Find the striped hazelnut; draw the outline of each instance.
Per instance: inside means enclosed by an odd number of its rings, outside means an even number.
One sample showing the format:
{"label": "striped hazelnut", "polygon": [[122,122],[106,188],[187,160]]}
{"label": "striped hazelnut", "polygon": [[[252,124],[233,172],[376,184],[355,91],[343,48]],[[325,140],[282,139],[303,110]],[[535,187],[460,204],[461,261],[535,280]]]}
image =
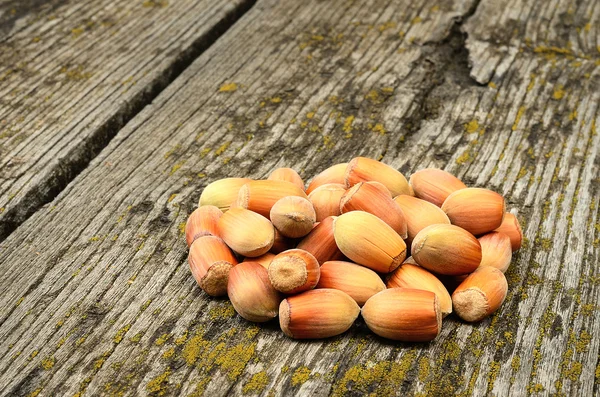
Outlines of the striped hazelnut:
{"label": "striped hazelnut", "polygon": [[506,211],[504,198],[499,194],[488,189],[478,188],[465,188],[457,191],[448,196],[442,205],[442,209],[448,216],[452,224],[459,226],[475,235],[480,235],[491,231],[501,226],[504,215]]}
{"label": "striped hazelnut", "polygon": [[452,302],[451,297],[447,290],[440,280],[434,275],[425,269],[417,265],[404,263],[390,275],[386,284],[388,288],[411,288],[429,291],[435,293],[439,301],[441,313],[444,317],[452,312]]}
{"label": "striped hazelnut", "polygon": [[185,227],[186,240],[188,247],[198,238],[207,235],[218,236],[218,229],[217,224],[219,219],[223,213],[218,207],[207,205],[208,206],[199,207],[190,214]]}
{"label": "striped hazelnut", "polygon": [[406,257],[406,245],[400,236],[388,225],[376,216],[364,211],[353,211],[340,215],[334,222],[334,237],[337,245],[342,253],[354,262],[370,268],[381,273],[388,273],[396,269]]}
{"label": "striped hazelnut", "polygon": [[456,289],[452,294],[453,308],[457,315],[462,319],[468,322],[478,322],[495,312],[501,305],[506,297],[508,289],[507,281],[503,273],[498,269],[488,266],[479,268],[465,279]]}
{"label": "striped hazelnut", "polygon": [[268,180],[274,180],[290,182],[298,187],[303,190],[305,189],[303,180],[297,172],[291,168],[277,168],[269,175]]}
{"label": "striped hazelnut", "polygon": [[319,222],[329,216],[337,216],[341,214],[340,209],[340,201],[346,190],[344,185],[340,184],[325,184],[313,190],[308,196],[308,198],[311,202],[316,213],[316,221]]}
{"label": "striped hazelnut", "polygon": [[335,336],[343,333],[350,328],[360,313],[360,309],[356,302],[348,295],[341,291],[333,289],[314,289],[285,299],[280,303],[279,314],[280,327],[287,336],[296,339],[317,339]]}
{"label": "striped hazelnut", "polygon": [[413,240],[411,253],[413,258],[419,265],[432,272],[437,274],[450,275],[459,275],[471,273],[479,266],[482,258],[481,246],[478,240],[471,234],[465,230],[455,225],[438,224],[429,226],[420,231]]}
{"label": "striped hazelnut", "polygon": [[288,294],[294,294],[314,288],[318,283],[320,275],[320,269],[318,261],[309,252],[299,249],[292,249],[282,252],[274,257],[269,266],[268,273],[271,283],[276,290]]}
{"label": "striped hazelnut", "polygon": [[347,190],[340,200],[340,210],[342,214],[354,211],[364,211],[373,214],[387,224],[403,238],[407,238],[407,224],[404,212],[396,202],[390,198],[391,197],[375,185],[359,182]]}
{"label": "striped hazelnut", "polygon": [[369,329],[379,336],[394,340],[409,342],[426,342],[435,339],[441,330],[442,315],[436,294],[430,291],[404,288],[391,288],[378,293],[369,299],[361,309],[361,313]]}
{"label": "striped hazelnut", "polygon": [[496,228],[494,231],[503,233],[509,236],[513,252],[517,251],[522,246],[523,235],[521,227],[516,216],[509,212],[504,215],[504,218],[500,227]]}
{"label": "striped hazelnut", "polygon": [[366,181],[368,182],[363,182],[365,183],[372,186],[377,188],[378,189],[383,193],[391,198],[393,198],[392,194],[386,186],[379,182],[375,181]]}
{"label": "striped hazelnut", "polygon": [[313,230],[298,243],[297,248],[304,250],[312,254],[318,261],[321,264],[327,261],[334,260],[340,260],[344,258],[335,241],[334,234],[333,223],[337,217],[327,217],[316,226],[313,229]]}
{"label": "striped hazelnut", "polygon": [[418,171],[411,175],[409,180],[415,196],[424,200],[432,203],[440,207],[449,195],[456,191],[467,187],[462,181],[453,175],[445,171],[438,169],[431,168]]}
{"label": "striped hazelnut", "polygon": [[237,200],[240,188],[246,183],[251,180],[247,178],[225,178],[212,182],[204,188],[199,200],[199,207],[210,205],[218,207],[221,211],[226,212],[235,201]]}
{"label": "striped hazelnut", "polygon": [[393,197],[402,194],[410,194],[409,185],[404,175],[390,166],[379,161],[363,157],[357,157],[349,162],[345,174],[345,182],[348,188],[360,182],[372,181],[376,181],[383,184],[391,193]]}
{"label": "striped hazelnut", "polygon": [[408,236],[407,240],[407,244],[410,244],[416,235],[423,229],[428,226],[435,224],[450,224],[450,221],[445,213],[438,207],[431,203],[421,199],[407,195],[400,195],[394,198],[394,200],[401,208],[405,216],[407,227],[407,232]]}
{"label": "striped hazelnut", "polygon": [[508,236],[503,233],[495,232],[490,232],[478,238],[482,251],[482,258],[480,266],[491,266],[496,268],[505,273],[509,267],[512,257],[512,249],[510,239]]}
{"label": "striped hazelnut", "polygon": [[238,263],[235,257],[227,245],[219,237],[211,236],[204,236],[195,240],[191,245],[188,257],[189,266],[193,276],[200,287],[208,294],[212,296],[221,296],[227,294],[227,286],[229,273],[231,268]]}
{"label": "striped hazelnut", "polygon": [[273,287],[270,283],[267,270],[260,264],[256,262],[244,262],[230,269],[227,291],[228,296],[234,308],[239,315],[248,321],[259,322],[265,322],[275,318],[278,314],[279,305],[282,299],[281,295]]}
{"label": "striped hazelnut", "polygon": [[270,221],[257,213],[241,208],[233,208],[222,215],[218,222],[218,226],[219,234],[228,246],[236,252],[244,256],[253,257],[261,256],[270,250],[274,242],[275,230]]}
{"label": "striped hazelnut", "polygon": [[268,218],[270,215],[270,211],[274,204],[280,199],[289,196],[298,196],[304,198],[308,198],[302,189],[290,182],[275,180],[260,180],[256,181],[251,181],[245,184],[240,188],[236,205],[260,214]]}
{"label": "striped hazelnut", "polygon": [[315,176],[310,183],[306,189],[306,193],[309,194],[317,188],[323,185],[328,184],[341,184],[345,185],[345,174],[347,166],[347,163],[341,163],[332,166],[324,170]]}
{"label": "striped hazelnut", "polygon": [[377,273],[370,269],[350,262],[342,261],[328,261],[323,263],[320,269],[320,278],[316,288],[330,288],[340,290],[346,293],[356,301],[359,306],[362,306],[370,297],[387,288]]}

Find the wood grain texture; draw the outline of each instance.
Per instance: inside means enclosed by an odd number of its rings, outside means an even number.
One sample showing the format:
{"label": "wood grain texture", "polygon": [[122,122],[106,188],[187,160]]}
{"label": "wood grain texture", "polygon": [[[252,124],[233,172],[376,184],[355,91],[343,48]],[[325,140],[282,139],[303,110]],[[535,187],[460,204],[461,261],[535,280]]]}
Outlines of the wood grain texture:
{"label": "wood grain texture", "polygon": [[488,83],[494,71],[502,71],[519,52],[534,53],[552,60],[558,57],[566,57],[576,63],[585,60],[599,61],[600,57],[600,5],[595,1],[574,2],[567,0],[544,2],[532,0],[509,0],[491,1],[483,0],[474,15],[465,26],[468,36],[467,46],[469,50],[469,60],[472,65],[471,76],[481,83]]}
{"label": "wood grain texture", "polygon": [[[125,126],[95,160],[53,202],[32,216],[0,245],[0,393],[4,395],[192,394],[214,396],[233,394],[290,395],[494,395],[599,394],[600,301],[600,138],[597,132],[599,67],[592,59],[576,67],[565,55],[550,61],[535,53],[523,52],[490,73],[491,84],[485,87],[471,79],[464,39],[457,24],[473,12],[476,3],[387,1],[351,2],[343,0],[302,2],[262,0],[133,120]],[[361,319],[347,333],[331,340],[304,342],[290,340],[279,331],[277,323],[255,326],[241,319],[226,300],[211,299],[199,290],[189,272],[182,226],[207,182],[226,176],[266,177],[275,166],[293,166],[306,179],[335,162],[347,161],[358,154],[378,158],[408,174],[430,165],[452,171],[470,185],[489,187],[506,195],[510,209],[519,216],[527,239],[508,271],[509,297],[496,315],[473,326],[448,317],[439,338],[430,344],[391,343],[369,333]]]}
{"label": "wood grain texture", "polygon": [[130,118],[153,99],[175,76],[252,4],[250,0],[223,2],[212,0],[171,2],[164,0],[130,1],[50,1],[28,0],[16,2],[11,1],[0,3],[0,194],[0,240],[43,204],[55,197],[89,162]]}

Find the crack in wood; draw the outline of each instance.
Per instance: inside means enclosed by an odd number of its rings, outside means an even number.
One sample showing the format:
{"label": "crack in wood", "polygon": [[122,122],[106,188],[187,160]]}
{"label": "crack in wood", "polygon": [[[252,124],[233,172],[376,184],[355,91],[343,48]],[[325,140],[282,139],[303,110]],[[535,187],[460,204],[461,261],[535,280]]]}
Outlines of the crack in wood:
{"label": "crack in wood", "polygon": [[176,57],[169,66],[146,87],[132,98],[117,112],[80,144],[73,147],[69,153],[61,159],[57,166],[51,169],[46,179],[25,192],[17,205],[0,209],[0,243],[33,214],[46,204],[54,200],[76,176],[80,174],[101,151],[106,147],[121,128],[131,120],[157,97],[164,90],[196,59],[203,53],[256,3],[256,0],[244,0],[238,5]]}

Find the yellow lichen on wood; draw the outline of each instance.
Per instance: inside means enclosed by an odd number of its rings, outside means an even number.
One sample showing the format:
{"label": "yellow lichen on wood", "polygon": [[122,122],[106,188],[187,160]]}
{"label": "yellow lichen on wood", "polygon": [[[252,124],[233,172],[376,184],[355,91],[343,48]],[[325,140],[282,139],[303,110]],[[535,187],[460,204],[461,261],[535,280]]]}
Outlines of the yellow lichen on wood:
{"label": "yellow lichen on wood", "polygon": [[377,123],[372,127],[372,131],[379,134],[380,135],[385,135],[387,131],[386,130],[382,123]]}
{"label": "yellow lichen on wood", "polygon": [[133,343],[139,343],[144,334],[144,332],[138,332],[137,334],[130,338],[130,341]]}
{"label": "yellow lichen on wood", "polygon": [[334,386],[332,392],[332,396],[337,397],[344,396],[350,391],[367,394],[371,389],[377,387],[377,395],[395,395],[411,369],[416,358],[417,353],[416,349],[411,349],[403,354],[399,361],[381,361],[372,366],[361,364],[355,365],[346,370],[342,377]]}
{"label": "yellow lichen on wood", "polygon": [[218,156],[219,156],[226,151],[231,144],[231,141],[228,141],[223,144],[215,151],[215,155]]}
{"label": "yellow lichen on wood", "polygon": [[219,92],[233,92],[237,90],[238,89],[238,85],[236,83],[232,82],[233,83],[228,83],[224,84],[219,88]]}
{"label": "yellow lichen on wood", "polygon": [[309,380],[312,371],[307,367],[306,366],[302,366],[297,368],[294,372],[292,376],[291,381],[292,386],[299,386],[303,384],[307,381]]}
{"label": "yellow lichen on wood", "polygon": [[167,360],[171,358],[175,355],[175,348],[171,347],[173,348],[170,348],[163,353],[162,356],[163,359]]}
{"label": "yellow lichen on wood", "polygon": [[197,334],[188,340],[182,350],[181,355],[187,364],[191,366],[195,364],[202,353],[206,351],[210,345],[209,341],[204,340],[202,334]]}
{"label": "yellow lichen on wood", "polygon": [[495,361],[493,361],[490,365],[490,369],[488,373],[488,393],[490,393],[493,389],[494,384],[500,370],[501,366],[499,362]]}
{"label": "yellow lichen on wood", "polygon": [[324,136],[323,137],[323,148],[328,150],[332,149],[335,145],[335,142],[330,135],[326,135]]}
{"label": "yellow lichen on wood", "polygon": [[178,163],[173,166],[170,171],[170,175],[172,175],[176,173],[182,166],[183,165],[182,163]]}
{"label": "yellow lichen on wood", "polygon": [[259,332],[260,330],[260,328],[254,325],[252,325],[245,331],[244,335],[247,340],[253,339]]}
{"label": "yellow lichen on wood", "polygon": [[37,397],[43,389],[40,387],[34,390],[26,396],[29,397]]}
{"label": "yellow lichen on wood", "polygon": [[515,120],[512,127],[512,131],[516,131],[518,127],[520,121],[526,109],[526,107],[525,106],[521,106],[518,110]]}
{"label": "yellow lichen on wood", "polygon": [[196,387],[192,393],[187,396],[188,397],[200,397],[204,396],[204,392],[206,388],[206,387],[210,382],[213,379],[209,376],[207,376],[203,378],[196,384]]}
{"label": "yellow lichen on wood", "polygon": [[353,127],[353,123],[355,118],[353,115],[349,115],[351,116],[346,117],[342,130],[346,133],[346,136],[350,134],[350,137]]}
{"label": "yellow lichen on wood", "polygon": [[40,365],[45,370],[49,370],[53,368],[56,361],[57,360],[53,357],[48,357],[43,360],[42,361]]}
{"label": "yellow lichen on wood", "polygon": [[235,314],[235,310],[229,301],[224,302],[219,302],[214,305],[209,311],[209,318],[214,321],[215,320],[223,320],[231,318]]}
{"label": "yellow lichen on wood", "polygon": [[429,358],[427,357],[420,357],[418,365],[419,369],[418,374],[418,378],[420,382],[425,382],[427,379],[429,375],[430,367]]}
{"label": "yellow lichen on wood", "polygon": [[164,8],[168,6],[169,2],[166,0],[145,0],[142,4],[143,7],[150,8]]}
{"label": "yellow lichen on wood", "polygon": [[78,38],[85,30],[85,28],[81,26],[74,28],[71,30],[71,34],[73,38]]}
{"label": "yellow lichen on wood", "polygon": [[470,152],[470,148],[467,148],[456,160],[456,164],[461,165],[465,163],[470,162],[471,158]]}
{"label": "yellow lichen on wood", "polygon": [[169,378],[171,374],[171,371],[168,367],[165,371],[148,382],[146,388],[149,393],[154,393],[160,396],[162,396],[166,394],[168,390],[169,382]]}
{"label": "yellow lichen on wood", "polygon": [[253,375],[249,381],[244,385],[242,391],[244,394],[253,393],[258,393],[258,394],[262,393],[269,382],[269,378],[266,371],[262,371]]}
{"label": "yellow lichen on wood", "polygon": [[558,86],[554,88],[553,95],[552,94],[553,99],[558,100],[562,99],[564,97],[565,93],[565,91],[563,85],[558,85]]}
{"label": "yellow lichen on wood", "polygon": [[469,134],[476,132],[479,128],[479,124],[477,119],[474,119],[469,122],[465,124],[465,132],[467,132]]}
{"label": "yellow lichen on wood", "polygon": [[170,339],[172,335],[167,333],[163,333],[158,339],[157,338],[154,344],[157,346],[161,346],[165,344],[166,343],[168,339]]}
{"label": "yellow lichen on wood", "polygon": [[236,380],[243,371],[248,363],[255,353],[256,347],[256,343],[240,343],[220,353],[216,358],[215,363],[219,366],[221,370],[226,371],[229,379],[232,380]]}

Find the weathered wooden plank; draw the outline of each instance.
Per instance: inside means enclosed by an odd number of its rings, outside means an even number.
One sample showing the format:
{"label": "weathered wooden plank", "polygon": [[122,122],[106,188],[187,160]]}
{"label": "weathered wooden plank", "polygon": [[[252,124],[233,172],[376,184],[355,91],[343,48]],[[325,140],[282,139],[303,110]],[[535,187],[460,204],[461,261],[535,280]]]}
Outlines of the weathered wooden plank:
{"label": "weathered wooden plank", "polygon": [[46,0],[0,0],[0,39],[3,39],[11,30],[16,29],[29,23],[37,17],[35,16],[44,12],[48,12],[52,9],[60,5],[64,0],[54,0],[50,1]]}
{"label": "weathered wooden plank", "polygon": [[475,14],[464,27],[468,34],[467,46],[470,52],[469,59],[472,66],[471,76],[481,83],[488,83],[494,71],[502,71],[520,51],[531,52],[545,56],[550,61],[564,55],[577,64],[582,60],[600,60],[600,8],[597,1],[584,1],[575,3],[568,0],[561,0],[550,2],[543,2],[532,0],[508,0],[494,1],[482,0]]}
{"label": "weathered wooden plank", "polygon": [[0,32],[0,177],[0,240],[44,203],[50,201],[106,144],[122,125],[144,106],[254,2],[250,0],[223,2],[211,0],[170,2],[162,0],[142,1],[54,1],[43,4],[39,1],[5,2],[0,9],[2,28]]}
{"label": "weathered wooden plank", "polygon": [[[362,395],[366,393],[447,395],[468,394],[516,395],[555,392],[573,396],[598,394],[598,352],[600,348],[599,273],[600,206],[598,112],[598,67],[592,59],[576,67],[564,56],[552,63],[535,53],[521,53],[492,75],[490,87],[477,85],[469,76],[464,40],[454,22],[470,12],[471,4],[387,2],[377,0],[349,5],[341,2],[260,2],[146,109],[133,119],[79,177],[49,206],[36,214],[0,245],[0,341],[0,388],[2,394],[102,394],[268,394]],[[358,154],[379,157],[407,173],[432,165],[455,172],[470,184],[489,186],[505,194],[524,227],[527,243],[515,258],[509,274],[510,294],[502,309],[490,319],[474,326],[447,318],[440,338],[428,345],[394,344],[372,336],[360,320],[347,334],[327,341],[299,342],[285,338],[274,323],[256,327],[238,318],[225,300],[210,299],[195,286],[185,262],[186,251],[180,229],[207,182],[225,176],[264,177],[276,165],[294,166],[306,178],[335,161],[344,161]],[[564,81],[562,94],[556,95],[555,84]]]}

